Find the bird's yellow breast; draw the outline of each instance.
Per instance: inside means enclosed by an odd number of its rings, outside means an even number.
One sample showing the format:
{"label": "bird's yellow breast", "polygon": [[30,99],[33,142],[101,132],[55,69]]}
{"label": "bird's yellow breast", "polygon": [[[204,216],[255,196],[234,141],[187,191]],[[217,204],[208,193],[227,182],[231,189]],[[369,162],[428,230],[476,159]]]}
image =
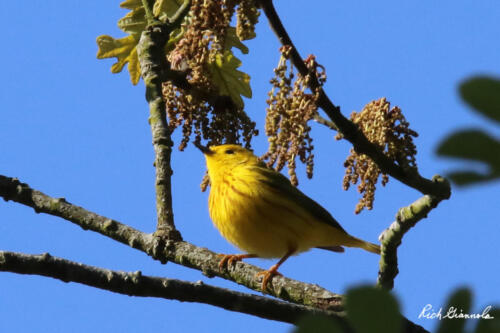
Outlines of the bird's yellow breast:
{"label": "bird's yellow breast", "polygon": [[282,257],[291,250],[295,250],[295,253],[303,252],[313,247],[337,245],[342,243],[341,239],[345,234],[326,224],[315,219],[307,210],[292,202],[272,188],[259,181],[257,175],[251,173],[251,169],[239,167],[212,181],[209,199],[209,209],[211,219],[224,238],[245,252],[266,258]]}

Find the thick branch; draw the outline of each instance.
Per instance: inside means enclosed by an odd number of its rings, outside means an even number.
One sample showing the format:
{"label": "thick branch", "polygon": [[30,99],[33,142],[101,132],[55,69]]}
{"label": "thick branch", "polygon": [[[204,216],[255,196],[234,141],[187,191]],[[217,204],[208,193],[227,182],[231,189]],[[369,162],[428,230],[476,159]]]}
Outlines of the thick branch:
{"label": "thick branch", "polygon": [[[426,195],[409,205],[399,210],[396,216],[396,220],[380,235],[379,239],[381,243],[381,251],[380,264],[377,285],[389,290],[393,288],[394,284],[394,280],[398,273],[397,254],[397,249],[401,243],[403,236],[422,219],[427,217],[428,213],[439,204],[442,198]],[[434,177],[434,182],[448,182],[440,177]]]}
{"label": "thick branch", "polygon": [[[114,220],[99,215],[67,202],[64,198],[53,198],[31,188],[26,184],[20,182],[16,179],[3,176],[0,176],[0,195],[6,200],[11,200],[32,207],[38,213],[45,213],[63,218],[76,224],[86,230],[90,229],[141,251],[164,263],[168,261],[199,270],[208,277],[216,276],[236,282],[249,288],[260,292],[260,282],[253,277],[262,269],[246,263],[240,262],[226,270],[220,271],[218,265],[220,260],[216,253],[189,243],[180,241],[164,241],[162,237],[154,237]],[[342,312],[341,296],[326,290],[316,285],[309,284],[278,276],[269,283],[267,292],[271,295],[293,303],[310,306],[326,310]]]}
{"label": "thick branch", "polygon": [[[11,200],[33,208],[37,214],[41,212],[60,217],[76,224],[85,229],[94,231],[146,253],[162,263],[168,261],[199,270],[208,277],[216,276],[233,281],[256,291],[260,291],[260,283],[254,279],[255,274],[263,270],[250,264],[239,262],[234,266],[222,272],[218,268],[219,259],[216,253],[189,243],[180,241],[170,241],[164,242],[162,238],[146,234],[126,225],[105,217],[101,216],[69,203],[63,198],[53,198],[33,189],[16,179],[0,175],[0,195],[5,201]],[[289,279],[285,277],[277,276],[272,279],[268,286],[269,295],[297,304],[309,306],[343,316],[342,296],[324,289],[317,285],[309,284]],[[417,332],[425,333],[425,330],[406,319],[404,332],[410,333]]]}
{"label": "thick branch", "polygon": [[[314,75],[310,75],[311,79],[309,83],[311,89],[319,89],[319,93],[318,106],[321,107],[331,120],[340,133],[352,144],[357,153],[368,155],[378,166],[383,173],[388,174],[405,184],[423,193],[446,199],[450,197],[451,190],[449,185],[445,183],[437,183],[423,177],[416,172],[409,170],[403,168],[384,155],[375,145],[370,142],[362,132],[358,129],[356,125],[343,116],[339,106],[334,105],[319,84]],[[290,55],[292,63],[303,76],[310,74],[302,58],[297,50],[278,16],[271,0],[260,0],[260,4],[264,12],[268,19],[272,29],[279,39],[282,45],[288,45],[292,47]]]}
{"label": "thick branch", "polygon": [[194,302],[208,304],[232,311],[244,313],[267,319],[295,324],[303,315],[324,315],[344,323],[339,314],[259,296],[229,290],[208,285],[201,282],[193,283],[178,280],[147,276],[143,276],[140,271],[132,272],[115,271],[82,264],[44,254],[40,255],[30,255],[12,252],[0,251],[0,271],[37,275],[55,278],[65,282],[74,282],[105,290],[130,296],[153,297],[177,300],[183,302]]}

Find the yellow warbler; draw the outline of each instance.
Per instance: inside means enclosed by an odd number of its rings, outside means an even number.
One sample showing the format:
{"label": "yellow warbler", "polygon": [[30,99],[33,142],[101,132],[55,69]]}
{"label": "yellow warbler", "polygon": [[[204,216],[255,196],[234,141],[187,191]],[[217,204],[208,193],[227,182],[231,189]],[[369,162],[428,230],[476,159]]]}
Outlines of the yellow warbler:
{"label": "yellow warbler", "polygon": [[258,274],[263,276],[262,287],[263,292],[273,275],[279,275],[277,269],[288,257],[313,248],[321,248],[337,252],[344,252],[342,246],[362,248],[372,253],[381,254],[379,245],[363,241],[348,234],[330,214],[327,210],[293,186],[287,178],[280,173],[268,168],[250,151],[238,145],[229,144],[209,147],[195,144],[205,155],[211,186],[209,197],[209,214],[215,225],[225,239],[247,253],[239,255],[225,255],[219,264],[221,268],[227,263],[253,257],[270,258],[282,258],[267,271]]}

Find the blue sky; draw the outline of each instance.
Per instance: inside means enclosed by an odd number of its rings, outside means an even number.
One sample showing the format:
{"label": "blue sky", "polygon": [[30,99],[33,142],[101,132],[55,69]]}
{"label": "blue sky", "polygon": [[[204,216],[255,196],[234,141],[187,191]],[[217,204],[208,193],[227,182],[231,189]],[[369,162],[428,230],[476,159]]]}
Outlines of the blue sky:
{"label": "blue sky", "polygon": [[[96,36],[103,34],[122,37],[115,22],[126,13],[113,1],[57,1],[4,2],[0,16],[4,45],[0,54],[3,76],[0,92],[0,174],[15,177],[37,189],[151,233],[155,225],[153,152],[143,85],[131,86],[127,73],[111,75],[111,60],[96,60]],[[277,10],[303,57],[313,53],[328,72],[326,91],[346,115],[383,96],[402,108],[413,129],[420,134],[417,140],[419,170],[426,178],[463,164],[437,158],[433,152],[441,139],[457,128],[481,127],[498,136],[498,128],[470,111],[457,96],[457,83],[476,73],[500,75],[500,46],[498,42],[500,6],[496,1],[318,1],[304,5],[305,1],[276,1]],[[473,288],[475,312],[500,301],[498,289],[499,182],[483,186],[454,190],[451,200],[444,202],[405,237],[399,251],[400,266],[394,289],[406,317],[431,330],[438,322],[416,318],[426,303],[439,308],[453,289],[465,285]],[[231,332],[290,331],[290,325],[260,319],[204,305],[154,299],[134,298],[47,278],[0,273],[0,331],[17,332],[101,331],[108,329],[132,332],[148,330]],[[11,202],[0,202],[0,249],[30,253],[47,253],[91,265],[192,281],[202,280],[208,283],[245,291],[226,280],[206,278],[198,272],[171,263],[164,266],[135,250],[51,216],[33,214],[33,210]],[[330,211],[351,234],[375,242],[380,232],[391,223],[398,209],[416,200],[421,194],[393,180],[377,192],[374,211],[353,215],[358,193],[342,191],[343,163],[350,145],[332,140],[334,134],[316,124],[313,128],[316,160],[314,178],[309,181],[299,167],[300,188]],[[173,156],[173,192],[176,223],[186,240],[214,251],[230,253],[236,250],[220,237],[208,218],[207,195],[198,189],[204,170],[203,156],[191,146],[181,153],[176,151]],[[318,284],[339,294],[354,286],[376,281],[378,257],[355,248],[341,255],[316,249],[288,260],[280,270],[287,277]],[[263,133],[265,102],[273,67],[277,65],[279,44],[261,16],[256,39],[249,42],[250,54],[242,57],[244,71],[250,74],[254,98],[246,101],[246,109]],[[254,148],[259,154],[266,150],[266,138],[262,135],[254,140]],[[262,267],[269,267],[273,261],[248,260]]]}

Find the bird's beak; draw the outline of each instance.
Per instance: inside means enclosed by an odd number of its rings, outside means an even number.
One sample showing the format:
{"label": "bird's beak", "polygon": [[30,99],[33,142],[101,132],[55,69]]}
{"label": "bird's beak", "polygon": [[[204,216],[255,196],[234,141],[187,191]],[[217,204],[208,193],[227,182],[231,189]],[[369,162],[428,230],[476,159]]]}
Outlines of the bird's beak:
{"label": "bird's beak", "polygon": [[208,155],[212,155],[214,153],[209,147],[201,145],[200,143],[196,142],[194,142],[194,144],[203,154]]}

